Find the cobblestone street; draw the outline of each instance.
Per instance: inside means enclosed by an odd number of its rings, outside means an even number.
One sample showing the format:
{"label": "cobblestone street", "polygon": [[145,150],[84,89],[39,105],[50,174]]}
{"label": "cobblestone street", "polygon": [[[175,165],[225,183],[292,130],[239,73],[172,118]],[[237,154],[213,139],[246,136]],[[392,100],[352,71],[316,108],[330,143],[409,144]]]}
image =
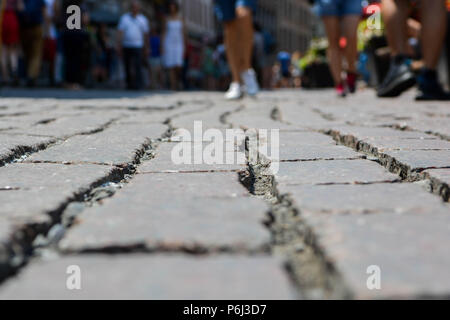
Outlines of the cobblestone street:
{"label": "cobblestone street", "polygon": [[[301,299],[450,298],[450,190],[450,108],[447,102],[415,103],[413,91],[397,99],[377,100],[373,91],[364,90],[346,99],[337,99],[333,91],[281,91],[263,92],[255,99],[246,98],[235,102],[224,101],[222,93],[201,92],[160,94],[84,91],[3,91],[0,103],[0,299]],[[257,160],[241,164],[174,163],[172,153],[187,129],[192,139],[183,139],[189,150],[197,145],[205,149],[210,141],[194,132],[195,121],[201,121],[203,132],[214,128],[217,135],[233,128],[247,130],[247,139],[232,142],[233,148],[224,151],[225,156],[241,151],[249,154],[261,152],[248,142],[255,129],[279,130],[279,157],[260,153]],[[69,266],[79,266],[82,290],[68,290]],[[380,267],[380,289],[370,287],[371,266]]]}

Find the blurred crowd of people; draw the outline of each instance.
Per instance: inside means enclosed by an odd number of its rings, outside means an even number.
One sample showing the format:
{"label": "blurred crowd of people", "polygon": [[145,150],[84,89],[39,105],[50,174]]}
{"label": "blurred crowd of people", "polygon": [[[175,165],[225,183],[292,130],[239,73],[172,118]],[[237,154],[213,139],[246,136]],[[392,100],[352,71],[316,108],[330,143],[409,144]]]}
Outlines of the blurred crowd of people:
{"label": "blurred crowd of people", "polygon": [[[141,3],[136,0],[130,1],[129,12],[123,14],[116,27],[103,23],[91,23],[90,13],[80,0],[76,1],[60,0],[2,0],[1,29],[1,85],[6,86],[14,86],[25,85],[29,87],[44,86],[78,89],[85,87],[116,88],[124,87],[131,90],[149,89],[169,89],[173,90],[192,89],[225,90],[234,72],[227,60],[227,53],[224,37],[219,35],[216,39],[206,37],[202,39],[192,39],[187,36],[179,6],[176,1],[169,2],[163,22],[150,21],[142,12]],[[252,57],[259,76],[269,86],[270,80],[264,80],[262,73],[267,71],[262,61],[268,49],[264,44],[262,32],[258,30],[255,34],[256,54]],[[68,30],[66,23],[69,16],[66,12],[66,8],[74,3],[81,8],[81,29]],[[245,42],[252,46],[252,40],[246,38]]]}
{"label": "blurred crowd of people", "polygon": [[[224,90],[226,99],[238,99],[247,94],[254,97],[261,87],[268,88],[302,87],[305,53],[281,51],[274,55],[273,51],[275,40],[252,19],[258,0],[215,0],[217,17],[223,26],[223,33],[216,38],[193,39],[188,37],[178,3],[174,1],[169,2],[163,23],[151,21],[142,13],[140,0],[131,0],[128,12],[122,15],[116,27],[102,23],[91,24],[89,12],[83,5],[83,0],[2,0],[1,30],[1,77],[3,85],[52,86],[62,86],[73,89],[85,87],[125,87],[131,90],[151,88],[176,90],[191,89]],[[392,56],[390,69],[376,90],[379,97],[394,97],[417,84],[419,89],[418,100],[446,100],[450,97],[440,82],[436,70],[446,35],[448,0],[381,0],[381,6],[386,35]],[[358,78],[367,76],[367,72],[358,67],[362,56],[358,51],[358,29],[363,11],[362,0],[314,0],[315,10],[323,22],[327,38],[327,64],[338,95],[342,97],[356,92]],[[81,7],[81,29],[69,30],[66,26],[68,15],[64,10],[73,3]],[[412,70],[412,55],[418,51],[423,62],[419,70]],[[412,32],[420,45],[412,51],[410,42]]]}

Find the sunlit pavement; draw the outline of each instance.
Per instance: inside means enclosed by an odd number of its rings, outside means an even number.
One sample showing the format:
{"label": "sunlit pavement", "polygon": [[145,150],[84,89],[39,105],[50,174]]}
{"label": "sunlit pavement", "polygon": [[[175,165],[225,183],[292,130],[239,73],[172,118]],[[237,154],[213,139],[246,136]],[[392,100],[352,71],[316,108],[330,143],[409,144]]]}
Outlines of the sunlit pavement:
{"label": "sunlit pavement", "polygon": [[[450,240],[449,184],[450,180],[450,108],[446,102],[415,103],[413,91],[395,99],[379,100],[371,90],[363,90],[346,99],[338,99],[332,90],[313,91],[289,90],[262,92],[257,99],[246,98],[232,102],[224,101],[222,93],[201,92],[161,93],[110,91],[16,90],[2,89],[0,101],[0,278],[0,299],[100,299],[239,299],[386,298],[449,297],[450,289],[448,244]],[[223,155],[212,164],[206,154],[211,142],[208,137],[222,138]],[[230,128],[246,131],[247,139],[236,141],[226,138]],[[248,161],[226,161],[229,154],[258,155]],[[255,135],[268,143],[268,152],[249,142]],[[183,150],[184,158],[173,150]]]}

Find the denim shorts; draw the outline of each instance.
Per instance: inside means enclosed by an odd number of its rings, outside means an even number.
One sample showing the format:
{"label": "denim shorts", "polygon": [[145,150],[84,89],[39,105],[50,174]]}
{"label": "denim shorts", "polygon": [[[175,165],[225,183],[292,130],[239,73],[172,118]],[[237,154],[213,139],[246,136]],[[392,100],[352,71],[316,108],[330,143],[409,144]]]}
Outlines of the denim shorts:
{"label": "denim shorts", "polygon": [[362,0],[316,0],[316,3],[319,16],[323,17],[326,16],[335,16],[339,17],[351,15],[362,15]]}
{"label": "denim shorts", "polygon": [[245,7],[249,8],[254,11],[256,8],[256,0],[216,0],[216,14],[219,20],[224,22],[234,20],[236,17],[236,9],[239,7]]}

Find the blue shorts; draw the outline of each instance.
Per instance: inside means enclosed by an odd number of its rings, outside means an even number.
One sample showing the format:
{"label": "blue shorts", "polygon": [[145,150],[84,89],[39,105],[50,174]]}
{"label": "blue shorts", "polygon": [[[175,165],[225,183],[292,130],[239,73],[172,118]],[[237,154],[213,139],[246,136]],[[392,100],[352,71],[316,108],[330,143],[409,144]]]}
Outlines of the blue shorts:
{"label": "blue shorts", "polygon": [[353,15],[362,15],[362,0],[316,0],[317,7],[319,16],[323,17],[328,16],[335,16],[339,17]]}
{"label": "blue shorts", "polygon": [[256,8],[256,0],[216,0],[216,14],[219,20],[225,22],[234,20],[236,17],[236,9],[239,7],[245,7],[249,8],[254,11]]}

